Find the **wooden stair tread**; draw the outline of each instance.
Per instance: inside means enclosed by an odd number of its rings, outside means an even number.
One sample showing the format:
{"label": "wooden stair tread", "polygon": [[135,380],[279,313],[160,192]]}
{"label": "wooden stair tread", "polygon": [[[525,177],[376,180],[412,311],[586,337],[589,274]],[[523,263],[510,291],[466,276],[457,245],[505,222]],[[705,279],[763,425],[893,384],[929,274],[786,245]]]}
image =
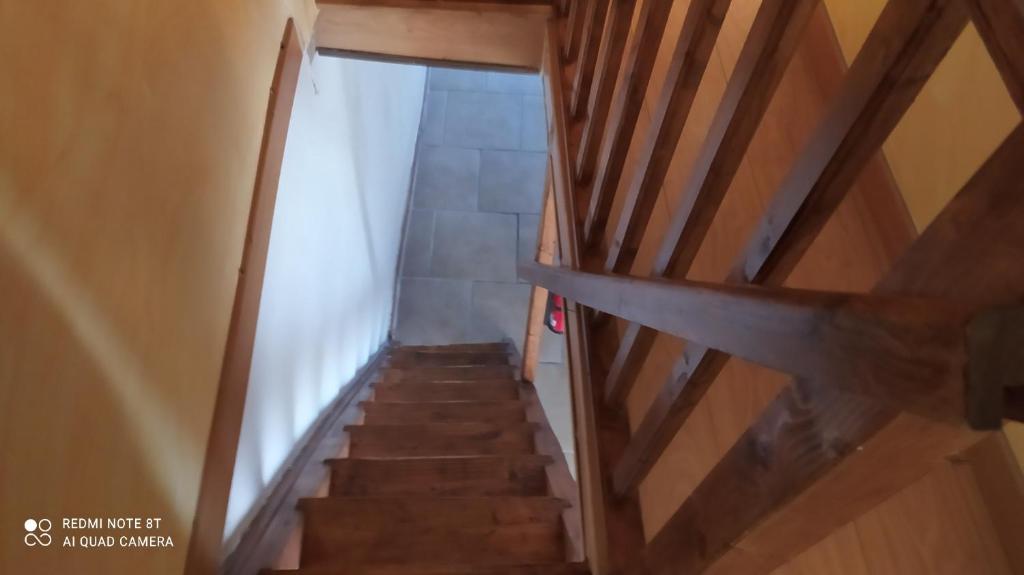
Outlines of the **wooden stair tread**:
{"label": "wooden stair tread", "polygon": [[496,425],[488,423],[445,423],[441,424],[382,424],[346,426],[350,438],[349,453],[352,457],[391,457],[520,454],[532,453],[534,449],[533,439],[536,427],[531,423],[521,423],[506,425]]}
{"label": "wooden stair tread", "polygon": [[381,381],[434,380],[459,381],[471,381],[491,379],[510,379],[515,377],[515,367],[507,365],[444,366],[392,367],[383,368],[380,373]]}
{"label": "wooden stair tread", "polygon": [[333,495],[412,495],[419,494],[442,495],[540,495],[545,493],[547,486],[544,468],[552,460],[548,456],[528,454],[519,455],[378,459],[365,459],[348,458],[327,460],[331,470],[329,493]]}
{"label": "wooden stair tread", "polygon": [[336,496],[301,499],[299,503],[307,530],[321,536],[329,532],[368,531],[384,531],[393,535],[406,531],[417,532],[422,530],[439,528],[472,530],[521,524],[546,523],[557,524],[567,503],[557,498],[546,496],[492,496],[454,497],[413,495],[409,496],[359,497]]}
{"label": "wooden stair tread", "polygon": [[492,566],[452,564],[436,565],[407,564],[403,565],[368,565],[308,567],[295,570],[264,570],[260,575],[586,575],[588,572],[585,566],[577,564],[557,563],[533,564]]}
{"label": "wooden stair tread", "polygon": [[513,401],[519,399],[519,384],[511,380],[483,380],[479,381],[423,381],[383,382],[374,386],[374,401],[385,402],[399,402],[464,401]]}
{"label": "wooden stair tread", "polygon": [[457,352],[437,353],[412,351],[408,352],[397,351],[390,354],[387,359],[386,367],[400,368],[441,367],[503,365],[509,365],[509,355],[506,351],[494,352]]}
{"label": "wooden stair tread", "polygon": [[510,345],[506,342],[490,342],[486,343],[471,343],[439,345],[401,345],[393,351],[400,352],[450,353],[475,352],[506,352],[510,351]]}
{"label": "wooden stair tread", "polygon": [[365,402],[361,404],[364,414],[364,422],[368,424],[398,421],[406,423],[432,423],[480,421],[501,424],[524,422],[526,418],[526,406],[518,400],[482,400],[478,401],[439,401],[393,402],[379,401]]}
{"label": "wooden stair tread", "polygon": [[413,524],[398,528],[359,530],[333,530],[309,529],[303,531],[301,565],[371,563],[454,563],[495,565],[558,561],[564,557],[560,523],[556,520],[480,526],[432,526],[426,530]]}

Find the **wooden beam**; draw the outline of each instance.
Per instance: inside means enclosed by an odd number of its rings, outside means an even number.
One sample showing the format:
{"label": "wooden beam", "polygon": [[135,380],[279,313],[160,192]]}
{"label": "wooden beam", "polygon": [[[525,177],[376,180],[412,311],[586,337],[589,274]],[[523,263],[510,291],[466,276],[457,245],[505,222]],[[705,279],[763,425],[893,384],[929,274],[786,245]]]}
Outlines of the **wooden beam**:
{"label": "wooden beam", "polygon": [[[849,71],[839,94],[767,209],[750,241],[725,281],[781,285],[851,187],[866,163],[873,157],[965,25],[967,13],[955,2],[889,2]],[[726,363],[726,355],[699,345],[690,345],[639,427],[624,459],[616,471],[616,486],[620,493],[637,485],[670,442]],[[650,344],[636,348],[620,348],[621,364],[639,365],[650,349]],[[621,373],[616,385],[628,386],[635,377],[635,371]]]}
{"label": "wooden beam", "polygon": [[[978,442],[988,434],[916,417],[857,395],[841,393],[831,382],[816,382],[799,380],[780,394],[713,469],[649,544],[643,562],[650,573],[767,573],[921,477],[943,459]],[[973,312],[1018,302],[1024,295],[1024,268],[1017,265],[1024,253],[1024,180],[1021,176],[1020,158],[1024,156],[1024,127],[1018,126],[876,287],[874,294],[953,299]],[[700,541],[702,545],[679,545],[680,541]]]}
{"label": "wooden beam", "polygon": [[506,4],[504,10],[429,9],[399,6],[321,3],[314,29],[314,35],[318,51],[361,54],[364,58],[373,55],[384,59],[413,61],[539,71],[542,56],[545,23],[550,11],[523,6]]}
{"label": "wooden beam", "polygon": [[609,6],[609,0],[591,0],[587,5],[584,28],[582,33],[580,51],[575,68],[575,72],[570,96],[569,113],[574,118],[581,118],[585,105],[588,100],[593,82],[602,33]]}
{"label": "wooden beam", "polygon": [[1004,83],[1019,111],[1024,115],[1024,37],[1024,0],[967,0],[972,19],[1003,79]]}
{"label": "wooden beam", "polygon": [[355,6],[405,8],[421,10],[437,10],[494,11],[514,12],[533,11],[547,15],[553,13],[553,7],[550,0],[317,0],[316,5],[321,9],[331,6]]}
{"label": "wooden beam", "polygon": [[600,42],[600,49],[595,77],[586,112],[586,117],[576,158],[574,176],[577,183],[581,185],[588,185],[593,177],[602,140],[629,32],[636,0],[611,0],[611,4]]}
{"label": "wooden beam", "polygon": [[644,100],[672,5],[672,0],[643,0],[622,73],[613,100],[610,117],[608,121],[590,197],[590,204],[582,231],[584,245],[590,246],[594,241],[594,230],[603,230],[613,198],[618,186],[626,157]]}
{"label": "wooden beam", "polygon": [[[646,224],[664,180],[691,107],[705,71],[731,0],[698,0],[689,5],[682,29],[671,57],[660,97],[632,179],[624,204],[622,218]],[[617,185],[618,176],[613,176],[614,184],[595,185],[584,227],[584,237],[586,244],[592,247],[598,243],[606,225]],[[629,237],[638,233],[635,224],[627,224]]]}
{"label": "wooden beam", "polygon": [[[817,0],[767,0],[759,9],[684,191],[682,203],[675,213],[664,237],[651,275],[657,277],[669,275],[683,277],[688,269],[740,164],[817,4]],[[628,273],[640,244],[643,228],[647,223],[671,160],[670,156],[653,159],[642,180],[634,182],[605,262],[605,270]],[[620,347],[609,373],[611,378],[606,385],[610,399],[615,400],[626,396],[654,341],[654,334],[637,327],[639,337]],[[681,131],[683,119],[676,119],[680,125],[670,127],[659,144],[675,144],[670,131]]]}
{"label": "wooden beam", "polygon": [[271,85],[253,194],[239,268],[238,278],[199,488],[199,494],[185,564],[185,575],[214,575],[219,567],[228,501],[245,404],[274,210],[290,120],[303,54],[292,20],[288,19],[284,33]]}

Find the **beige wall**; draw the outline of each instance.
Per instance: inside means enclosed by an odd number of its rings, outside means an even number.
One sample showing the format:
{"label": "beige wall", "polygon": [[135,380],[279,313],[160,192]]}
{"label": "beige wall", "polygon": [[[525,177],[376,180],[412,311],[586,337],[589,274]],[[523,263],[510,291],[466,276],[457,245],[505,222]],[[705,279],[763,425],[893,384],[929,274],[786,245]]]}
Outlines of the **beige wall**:
{"label": "beige wall", "polygon": [[[309,38],[313,5],[305,0],[240,0],[161,2],[150,0],[40,1],[0,0],[0,201],[0,573],[180,573],[183,566],[233,296],[272,75],[286,17],[295,16],[302,39]],[[163,518],[161,530],[143,533],[173,535],[173,550],[62,550],[61,516],[95,517],[122,516]],[[55,543],[46,549],[25,547],[23,523],[28,517],[54,520]]]}

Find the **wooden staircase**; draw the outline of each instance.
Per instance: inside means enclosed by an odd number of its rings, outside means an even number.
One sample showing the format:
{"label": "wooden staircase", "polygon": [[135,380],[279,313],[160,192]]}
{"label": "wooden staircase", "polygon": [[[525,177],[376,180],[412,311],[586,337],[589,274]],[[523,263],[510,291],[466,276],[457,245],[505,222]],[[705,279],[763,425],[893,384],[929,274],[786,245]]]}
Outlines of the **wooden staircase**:
{"label": "wooden staircase", "polygon": [[557,464],[552,456],[538,453],[536,435],[550,432],[546,422],[530,421],[530,391],[516,380],[507,343],[440,346],[409,346],[392,348],[371,399],[363,404],[363,424],[348,426],[349,444],[347,457],[328,460],[330,479],[327,496],[300,500],[303,523],[300,569],[288,571],[265,570],[263,575],[291,573],[297,575],[576,575],[588,573],[582,565],[571,563],[562,517],[570,502],[554,496],[546,467]]}

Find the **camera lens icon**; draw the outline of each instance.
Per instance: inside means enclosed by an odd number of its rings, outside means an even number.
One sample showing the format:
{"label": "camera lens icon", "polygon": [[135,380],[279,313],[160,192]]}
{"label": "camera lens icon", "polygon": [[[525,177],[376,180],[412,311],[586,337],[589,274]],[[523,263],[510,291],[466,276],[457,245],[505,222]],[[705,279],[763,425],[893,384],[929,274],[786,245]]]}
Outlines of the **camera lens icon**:
{"label": "camera lens icon", "polygon": [[37,546],[46,547],[52,543],[52,536],[48,533],[52,528],[52,522],[48,519],[43,519],[37,520],[30,518],[24,522],[24,526],[26,533],[24,537],[24,542],[26,546],[33,547]]}

